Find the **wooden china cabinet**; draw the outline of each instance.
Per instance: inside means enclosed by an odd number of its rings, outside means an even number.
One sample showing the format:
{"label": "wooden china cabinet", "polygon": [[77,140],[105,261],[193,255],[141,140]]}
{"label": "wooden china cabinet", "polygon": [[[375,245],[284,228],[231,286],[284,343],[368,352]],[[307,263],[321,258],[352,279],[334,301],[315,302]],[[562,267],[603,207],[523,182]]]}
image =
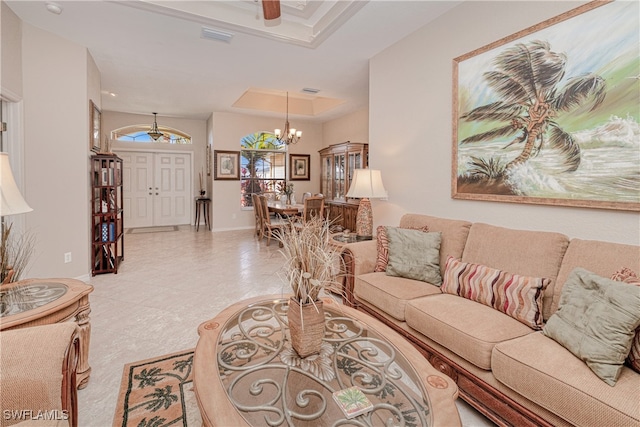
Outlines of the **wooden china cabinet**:
{"label": "wooden china cabinet", "polygon": [[355,169],[368,167],[368,143],[346,142],[331,145],[319,151],[321,162],[321,172],[320,191],[325,197],[325,209],[329,219],[334,221],[335,225],[344,229],[355,230],[356,226],[356,216],[359,203],[359,199],[347,199],[346,197]]}

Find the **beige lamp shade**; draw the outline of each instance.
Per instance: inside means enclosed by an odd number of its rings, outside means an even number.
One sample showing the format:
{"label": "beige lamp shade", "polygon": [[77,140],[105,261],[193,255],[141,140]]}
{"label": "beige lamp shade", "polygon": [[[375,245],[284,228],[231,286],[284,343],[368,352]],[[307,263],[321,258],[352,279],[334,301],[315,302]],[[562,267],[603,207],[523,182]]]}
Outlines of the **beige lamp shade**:
{"label": "beige lamp shade", "polygon": [[22,196],[17,186],[13,176],[9,161],[8,153],[1,152],[0,155],[0,216],[4,217],[5,216],[29,212],[33,210],[26,202]]}
{"label": "beige lamp shade", "polygon": [[345,197],[356,198],[386,198],[388,195],[383,184],[380,170],[362,169],[356,169],[349,187],[349,190]]}
{"label": "beige lamp shade", "polygon": [[373,229],[373,215],[370,198],[385,198],[388,196],[383,184],[381,177],[381,173],[379,170],[363,169],[356,169],[346,196],[350,198],[361,198],[358,209],[356,219],[356,234],[360,237],[371,238]]}

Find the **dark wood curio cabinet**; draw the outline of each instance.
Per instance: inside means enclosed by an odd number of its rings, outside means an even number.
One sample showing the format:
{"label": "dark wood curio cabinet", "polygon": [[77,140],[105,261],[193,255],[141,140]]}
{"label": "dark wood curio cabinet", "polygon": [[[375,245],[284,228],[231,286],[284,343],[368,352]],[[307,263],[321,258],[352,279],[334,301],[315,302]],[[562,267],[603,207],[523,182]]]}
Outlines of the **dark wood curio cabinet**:
{"label": "dark wood curio cabinet", "polygon": [[92,246],[91,258],[92,262],[92,275],[104,273],[117,273],[119,264],[124,260],[123,193],[122,170],[122,160],[115,155],[97,154],[91,157],[91,232]]}

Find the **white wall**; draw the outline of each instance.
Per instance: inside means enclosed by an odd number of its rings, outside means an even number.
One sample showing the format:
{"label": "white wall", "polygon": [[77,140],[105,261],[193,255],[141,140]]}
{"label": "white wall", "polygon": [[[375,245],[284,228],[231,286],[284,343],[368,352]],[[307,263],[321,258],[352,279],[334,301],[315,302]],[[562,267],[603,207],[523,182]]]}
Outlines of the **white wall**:
{"label": "white wall", "polygon": [[[27,201],[34,210],[26,215],[26,228],[36,234],[36,250],[28,277],[79,277],[87,275],[89,268],[89,240],[88,161],[89,149],[88,68],[89,61],[87,49],[23,22],[22,44],[24,111],[25,182]],[[65,252],[72,252],[72,263],[64,263]]]}
{"label": "white wall", "polygon": [[513,228],[558,231],[572,237],[636,244],[640,244],[640,215],[633,212],[595,209],[458,200],[451,199],[452,121],[452,59],[578,6],[579,2],[510,2],[506,8],[502,1],[476,1],[462,4],[373,58],[370,65],[370,164],[372,168],[381,169],[385,186],[389,193],[389,201],[374,201],[374,220],[377,224],[397,224],[402,213],[412,212],[484,222]]}
{"label": "white wall", "polygon": [[[272,131],[276,128],[282,128],[284,118],[262,117],[242,114],[214,112],[209,120],[207,127],[211,132],[212,150],[224,150],[239,151],[241,138],[251,133],[262,131]],[[242,210],[240,204],[240,181],[232,181],[216,180],[209,182],[212,186],[212,229],[215,231],[248,228],[254,228],[254,210]],[[320,163],[318,151],[323,147],[322,125],[295,118],[290,118],[291,126],[303,131],[302,141],[289,146],[289,153],[310,155],[310,181],[294,181],[294,188],[296,197],[307,191],[318,192],[320,184]]]}

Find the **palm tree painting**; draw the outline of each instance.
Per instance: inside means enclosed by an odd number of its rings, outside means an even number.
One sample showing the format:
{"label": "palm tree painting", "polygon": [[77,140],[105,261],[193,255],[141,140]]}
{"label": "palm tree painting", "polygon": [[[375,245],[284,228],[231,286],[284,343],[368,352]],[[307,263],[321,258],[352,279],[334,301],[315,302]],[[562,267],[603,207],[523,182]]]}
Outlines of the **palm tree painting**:
{"label": "palm tree painting", "polygon": [[640,210],[640,79],[640,59],[637,52],[640,41],[640,14],[638,2],[593,2],[488,46],[455,59],[454,112],[454,167],[452,179],[454,198]]}

